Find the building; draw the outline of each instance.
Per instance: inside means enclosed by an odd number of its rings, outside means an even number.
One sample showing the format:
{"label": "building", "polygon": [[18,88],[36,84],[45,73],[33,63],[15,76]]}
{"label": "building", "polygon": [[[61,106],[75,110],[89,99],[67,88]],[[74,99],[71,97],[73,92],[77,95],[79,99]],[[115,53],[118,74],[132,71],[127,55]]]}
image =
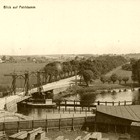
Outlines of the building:
{"label": "building", "polygon": [[138,126],[135,125],[140,123],[140,105],[136,105],[118,106],[107,106],[99,105],[98,107],[97,105],[96,116],[96,129],[97,131],[106,132],[126,133],[131,133],[133,132],[133,128],[139,127],[139,129],[136,129],[139,131],[138,133],[140,134],[140,129],[140,125],[136,125]]}

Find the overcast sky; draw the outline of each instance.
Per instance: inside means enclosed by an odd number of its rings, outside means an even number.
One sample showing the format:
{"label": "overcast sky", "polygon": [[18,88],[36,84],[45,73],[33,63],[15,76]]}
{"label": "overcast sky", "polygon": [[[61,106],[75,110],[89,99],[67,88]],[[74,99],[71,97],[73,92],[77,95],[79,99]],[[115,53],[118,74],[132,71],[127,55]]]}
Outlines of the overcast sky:
{"label": "overcast sky", "polygon": [[[88,53],[92,54],[115,53],[140,53],[140,0],[11,0],[0,0],[0,55],[18,55],[41,54],[75,54]],[[3,5],[16,6],[36,6],[36,9],[3,9]]]}

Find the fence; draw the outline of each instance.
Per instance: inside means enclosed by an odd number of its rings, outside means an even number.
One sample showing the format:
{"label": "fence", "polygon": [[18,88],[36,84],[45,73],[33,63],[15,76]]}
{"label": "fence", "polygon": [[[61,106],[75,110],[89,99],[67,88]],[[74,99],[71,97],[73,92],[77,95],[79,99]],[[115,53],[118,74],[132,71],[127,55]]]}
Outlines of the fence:
{"label": "fence", "polygon": [[4,122],[0,123],[0,131],[4,131],[4,132],[12,134],[13,133],[21,131],[25,131],[32,130],[36,128],[41,127],[46,131],[54,129],[60,130],[65,129],[80,129],[88,127],[93,127],[95,120],[95,118],[93,117],[80,117],[76,118],[72,117],[74,118],[67,118],[51,119],[34,120],[15,121],[9,122]]}
{"label": "fence", "polygon": [[61,102],[60,102],[57,104],[59,108],[63,106],[63,108],[64,106],[66,110],[68,106],[69,107],[74,107],[74,109],[77,107],[82,107],[80,108],[86,107],[90,107],[88,108],[92,107],[96,107],[96,105],[106,105],[115,106],[116,105],[117,106],[124,105],[122,106],[136,104],[140,104],[140,101],[115,101],[117,102],[113,101],[112,102],[102,101],[96,101],[92,104],[88,104],[88,102],[84,101],[84,102],[73,100],[75,101],[70,100],[72,101],[68,100],[66,100]]}

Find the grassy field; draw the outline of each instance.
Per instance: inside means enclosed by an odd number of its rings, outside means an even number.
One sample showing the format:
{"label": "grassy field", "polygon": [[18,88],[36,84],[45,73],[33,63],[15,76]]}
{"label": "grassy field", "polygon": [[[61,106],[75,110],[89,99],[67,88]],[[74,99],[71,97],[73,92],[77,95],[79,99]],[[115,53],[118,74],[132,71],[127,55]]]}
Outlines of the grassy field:
{"label": "grassy field", "polygon": [[[5,86],[10,86],[12,81],[12,78],[8,76],[3,76],[6,74],[13,73],[15,71],[17,73],[24,73],[26,71],[30,71],[28,72],[35,71],[42,69],[46,64],[47,63],[1,63],[0,66],[0,85]],[[23,80],[17,80],[17,83],[18,87],[22,87],[23,85]],[[35,83],[36,79],[35,77],[34,77],[31,78]]]}
{"label": "grassy field", "polygon": [[130,87],[132,83],[132,79],[131,78],[132,72],[130,71],[122,70],[121,67],[116,67],[118,68],[114,69],[105,75],[107,76],[111,76],[113,74],[117,74],[118,76],[125,77],[125,76],[129,77],[129,80],[128,80],[126,85],[123,80],[120,85],[118,81],[116,81],[114,85],[112,82],[110,84],[106,83],[104,85],[99,79],[95,80],[95,82],[93,84],[95,89],[112,89],[121,88]]}
{"label": "grassy field", "polygon": [[131,77],[132,73],[131,71],[122,70],[121,67],[119,67],[106,74],[106,76],[110,76],[114,73],[118,75],[118,76],[125,77],[125,76],[129,77],[129,79],[128,83],[131,83],[132,81]]}
{"label": "grassy field", "polygon": [[118,76],[125,77],[125,76],[129,77],[129,82],[128,80],[126,85],[123,80],[120,85],[118,81],[117,81],[113,84],[112,82],[108,84],[107,82],[103,84],[100,80],[101,79],[97,79],[91,83],[89,88],[91,89],[92,88],[94,90],[103,90],[108,89],[106,90],[112,89],[125,88],[129,88],[131,86],[132,82],[131,76],[132,72],[130,71],[122,70],[121,67],[116,67],[118,68],[114,69],[105,75],[107,76],[111,76],[113,74],[117,74]]}

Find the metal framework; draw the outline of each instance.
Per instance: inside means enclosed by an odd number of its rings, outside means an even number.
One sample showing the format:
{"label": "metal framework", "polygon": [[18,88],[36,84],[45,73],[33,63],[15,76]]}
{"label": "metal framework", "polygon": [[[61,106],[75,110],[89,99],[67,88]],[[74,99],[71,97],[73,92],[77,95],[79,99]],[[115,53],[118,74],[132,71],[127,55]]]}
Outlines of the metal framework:
{"label": "metal framework", "polygon": [[[45,71],[30,72],[30,73],[27,71],[22,74],[18,74],[14,72],[14,73],[9,74],[5,74],[4,76],[8,76],[12,77],[11,92],[14,96],[16,93],[16,83],[17,79],[24,79],[24,84],[25,96],[27,96],[29,92],[30,86],[29,82],[30,76],[35,76],[37,79],[37,90],[40,94],[42,91],[42,83],[44,83],[46,84],[47,82],[47,77],[49,77],[49,81],[48,82],[51,82],[52,80],[56,81],[60,79],[59,78],[61,79],[61,76],[59,75],[49,75],[45,73]],[[75,77],[75,83],[77,86],[77,72],[75,69],[74,73]],[[63,75],[64,77],[64,74]],[[42,81],[43,79],[43,82]]]}

